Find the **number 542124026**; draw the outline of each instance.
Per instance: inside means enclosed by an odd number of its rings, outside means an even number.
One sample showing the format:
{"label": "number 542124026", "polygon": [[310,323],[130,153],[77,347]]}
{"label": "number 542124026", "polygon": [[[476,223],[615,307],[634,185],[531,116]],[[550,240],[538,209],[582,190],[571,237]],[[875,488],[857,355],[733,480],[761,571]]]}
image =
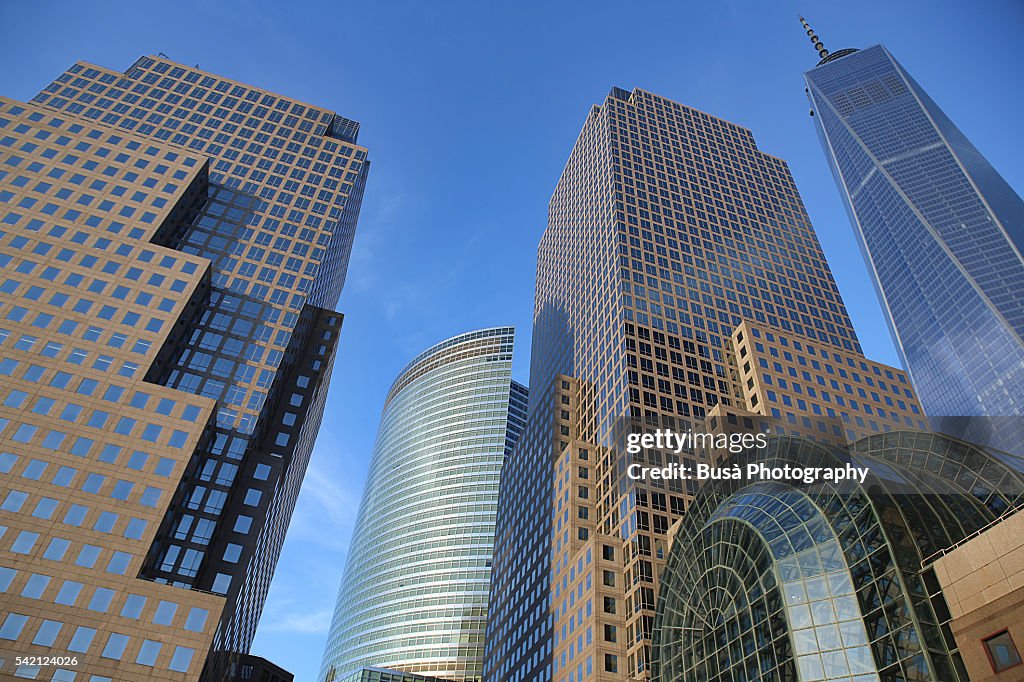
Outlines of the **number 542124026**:
{"label": "number 542124026", "polygon": [[15,658],[15,665],[20,666],[40,666],[42,667],[55,666],[77,665],[78,661],[76,656],[66,657],[30,656],[19,656]]}

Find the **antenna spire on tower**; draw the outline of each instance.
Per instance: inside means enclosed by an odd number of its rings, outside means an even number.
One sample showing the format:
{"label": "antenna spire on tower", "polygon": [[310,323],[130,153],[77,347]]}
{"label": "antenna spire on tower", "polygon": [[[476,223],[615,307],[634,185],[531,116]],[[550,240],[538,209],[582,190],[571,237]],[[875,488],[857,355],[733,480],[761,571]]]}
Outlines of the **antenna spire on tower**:
{"label": "antenna spire on tower", "polygon": [[820,38],[816,35],[814,31],[808,24],[804,17],[800,16],[800,20],[814,47],[822,60],[826,59],[829,55],[829,51],[824,46]]}

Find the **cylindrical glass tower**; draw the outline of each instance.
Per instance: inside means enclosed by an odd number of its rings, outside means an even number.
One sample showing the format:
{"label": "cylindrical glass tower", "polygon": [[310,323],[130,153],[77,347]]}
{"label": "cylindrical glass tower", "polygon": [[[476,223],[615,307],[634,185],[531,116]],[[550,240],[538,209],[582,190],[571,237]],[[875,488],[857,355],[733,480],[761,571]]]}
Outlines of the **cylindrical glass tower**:
{"label": "cylindrical glass tower", "polygon": [[468,332],[437,344],[414,359],[398,376],[385,400],[369,472],[349,552],[319,679],[330,682],[358,679],[363,668],[379,667],[465,682],[480,681],[499,479],[503,458],[518,437],[525,417],[526,389],[511,380],[514,329],[507,327]]}

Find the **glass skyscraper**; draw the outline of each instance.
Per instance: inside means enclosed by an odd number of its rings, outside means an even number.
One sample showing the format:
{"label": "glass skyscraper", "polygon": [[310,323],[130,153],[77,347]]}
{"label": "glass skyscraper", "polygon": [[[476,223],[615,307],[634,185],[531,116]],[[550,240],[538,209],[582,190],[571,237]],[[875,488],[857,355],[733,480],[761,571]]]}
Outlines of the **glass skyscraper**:
{"label": "glass skyscraper", "polygon": [[626,475],[629,463],[693,465],[701,455],[694,451],[629,454],[621,446],[624,433],[662,428],[699,431],[712,415],[746,410],[775,419],[784,429],[845,437],[847,429],[873,432],[918,425],[916,401],[903,372],[866,360],[785,161],[758,150],[750,130],[646,91],[614,88],[602,104],[591,108],[549,204],[548,223],[538,249],[529,415],[524,433],[502,472],[484,672],[487,682],[525,682],[648,679],[656,596],[672,524],[684,515],[696,481],[633,480]]}
{"label": "glass skyscraper", "polygon": [[461,334],[425,350],[403,369],[387,394],[319,678],[321,682],[345,682],[367,679],[406,679],[403,674],[374,671],[378,668],[401,671],[416,679],[437,678],[462,682],[480,682],[499,479],[503,461],[517,440],[526,418],[527,390],[510,378],[515,330],[506,326]]}
{"label": "glass skyscraper", "polygon": [[0,640],[24,655],[73,652],[95,679],[197,679],[212,648],[205,676],[220,680],[233,652],[248,652],[320,423],[342,317],[332,310],[343,285],[367,172],[366,149],[355,144],[359,125],[332,112],[164,59],[145,56],[123,72],[78,62],[25,105],[6,100],[0,124],[0,242],[6,274],[0,292],[0,352],[3,356],[2,483],[13,500],[0,511],[4,542],[19,543],[0,562],[11,621]]}
{"label": "glass skyscraper", "polygon": [[[899,351],[929,417],[1008,417],[1024,415],[1024,275],[1024,202],[884,46],[828,53],[807,28],[823,59],[804,76],[815,122]],[[1008,449],[1021,447],[1010,439],[1001,444]]]}

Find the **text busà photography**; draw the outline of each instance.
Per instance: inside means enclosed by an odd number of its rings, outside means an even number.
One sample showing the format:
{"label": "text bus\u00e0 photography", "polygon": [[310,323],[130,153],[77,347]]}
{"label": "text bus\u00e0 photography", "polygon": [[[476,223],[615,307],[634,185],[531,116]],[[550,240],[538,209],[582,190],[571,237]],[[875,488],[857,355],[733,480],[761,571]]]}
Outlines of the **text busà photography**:
{"label": "text bus\u00e0 photography", "polygon": [[1019,125],[1024,7],[1020,1],[958,2],[475,2],[0,0],[0,680],[79,682],[1008,682],[1024,681],[1024,368],[1024,129]]}

